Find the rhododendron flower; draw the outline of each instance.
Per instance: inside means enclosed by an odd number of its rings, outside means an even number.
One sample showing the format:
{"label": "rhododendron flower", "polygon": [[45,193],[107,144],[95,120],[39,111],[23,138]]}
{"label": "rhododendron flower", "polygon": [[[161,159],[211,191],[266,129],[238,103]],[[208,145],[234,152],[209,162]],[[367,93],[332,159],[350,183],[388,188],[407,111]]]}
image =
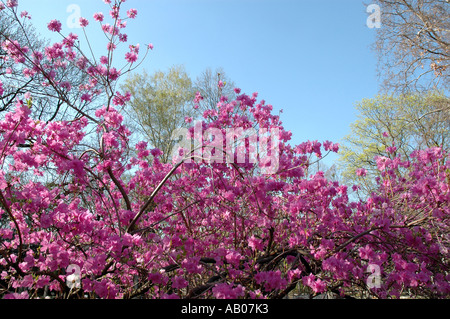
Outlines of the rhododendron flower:
{"label": "rhododendron flower", "polygon": [[394,146],[389,146],[391,147],[387,147],[386,150],[387,152],[392,154],[396,152],[397,148]]}
{"label": "rhododendron flower", "polygon": [[94,20],[95,20],[99,22],[102,22],[104,20],[104,16],[102,12],[97,12],[96,14],[95,12],[93,16]]}
{"label": "rhododendron flower", "polygon": [[384,156],[378,156],[375,158],[378,170],[382,171],[386,169],[386,168],[390,163],[391,161],[392,160]]}
{"label": "rhododendron flower", "polygon": [[154,47],[152,43],[149,43],[148,46],[149,49],[152,50],[153,50]]}
{"label": "rhododendron flower", "polygon": [[21,18],[27,17],[25,18],[31,19],[31,17],[27,11],[22,11],[20,15]]}
{"label": "rhododendron flower", "polygon": [[78,35],[71,33],[67,36],[67,37],[63,39],[62,43],[66,46],[64,47],[71,48],[74,46],[75,42],[78,38]]}
{"label": "rhododendron flower", "polygon": [[123,106],[126,102],[130,101],[131,97],[131,93],[130,92],[126,92],[125,95],[123,95],[119,92],[116,92],[116,93],[113,99],[113,104],[117,106]]}
{"label": "rhododendron flower", "polygon": [[108,58],[105,56],[101,56],[100,59],[100,63],[104,64],[108,64]]}
{"label": "rhododendron flower", "polygon": [[138,58],[138,55],[136,53],[132,52],[128,52],[125,54],[125,58],[127,62],[132,63],[136,62]]}
{"label": "rhododendron flower", "polygon": [[197,90],[194,100],[195,103],[201,102],[199,101],[203,100],[203,98],[200,92],[198,91]]}
{"label": "rhododendron flower", "polygon": [[139,54],[140,46],[139,42],[138,44],[133,45],[129,45],[129,49],[131,53],[132,52],[138,54]]}
{"label": "rhododendron flower", "polygon": [[56,20],[51,20],[48,24],[48,29],[51,31],[56,32],[60,32],[61,30],[62,25],[60,21]]}
{"label": "rhododendron flower", "polygon": [[188,281],[182,277],[180,276],[175,276],[172,280],[172,287],[176,289],[182,289],[188,286]]}
{"label": "rhododendron flower", "polygon": [[248,239],[248,244],[253,250],[258,251],[262,249],[263,245],[263,244],[262,240],[257,238],[253,235]]}
{"label": "rhododendron flower", "polygon": [[119,19],[119,20],[116,21],[116,26],[122,29],[123,27],[124,29],[127,25],[127,21],[123,21]]}
{"label": "rhododendron flower", "polygon": [[71,83],[67,81],[63,81],[65,82],[61,82],[59,86],[62,88],[63,88],[68,91],[72,90],[71,89]]}
{"label": "rhododendron flower", "polygon": [[315,275],[311,274],[310,275],[303,277],[302,280],[303,284],[310,287],[316,293],[321,293],[325,292],[327,287],[325,282],[324,282],[320,279],[316,279]]}
{"label": "rhododendron flower", "polygon": [[134,19],[137,15],[137,10],[135,9],[129,9],[127,12],[127,16],[130,18]]}
{"label": "rhododendron flower", "polygon": [[81,101],[91,102],[90,101],[92,100],[92,96],[90,94],[86,93],[84,93],[83,95],[82,93],[81,99],[80,97]]}
{"label": "rhododendron flower", "polygon": [[86,18],[81,17],[79,18],[80,26],[83,27],[84,27],[88,26],[89,22]]}
{"label": "rhododendron flower", "polygon": [[18,6],[18,1],[16,0],[9,0],[6,2],[6,6],[10,8],[13,8]]}
{"label": "rhododendron flower", "polygon": [[356,175],[359,176],[366,176],[367,170],[363,168],[358,169],[356,171]]}
{"label": "rhododendron flower", "polygon": [[144,141],[140,141],[142,142],[138,142],[135,146],[136,150],[145,150],[147,147],[148,143]]}
{"label": "rhododendron flower", "polygon": [[3,85],[3,84],[0,80],[0,96],[2,96],[4,92]]}
{"label": "rhododendron flower", "polygon": [[158,157],[164,154],[163,153],[159,148],[155,148],[151,150],[151,153],[153,157]]}
{"label": "rhododendron flower", "polygon": [[277,289],[283,289],[285,286],[287,282],[282,276],[280,270],[276,270],[278,271],[270,271],[260,272],[255,275],[255,281],[259,284],[264,284],[264,290],[269,291]]}
{"label": "rhododendron flower", "polygon": [[111,11],[110,9],[110,15],[113,19],[117,19],[119,16],[119,8],[116,4],[115,7],[114,5]]}
{"label": "rhododendron flower", "polygon": [[107,44],[107,49],[108,51],[112,51],[116,49],[116,45],[114,43],[110,42]]}
{"label": "rhododendron flower", "polygon": [[244,286],[240,285],[239,285],[235,287],[233,285],[225,283],[220,283],[213,287],[212,292],[215,298],[220,299],[237,299],[240,297],[244,296],[245,292]]}
{"label": "rhododendron flower", "polygon": [[27,291],[24,291],[20,293],[14,293],[8,294],[3,297],[3,299],[29,299],[29,295]]}
{"label": "rhododendron flower", "polygon": [[128,35],[123,33],[121,34],[119,34],[119,41],[123,42],[127,42],[128,39]]}

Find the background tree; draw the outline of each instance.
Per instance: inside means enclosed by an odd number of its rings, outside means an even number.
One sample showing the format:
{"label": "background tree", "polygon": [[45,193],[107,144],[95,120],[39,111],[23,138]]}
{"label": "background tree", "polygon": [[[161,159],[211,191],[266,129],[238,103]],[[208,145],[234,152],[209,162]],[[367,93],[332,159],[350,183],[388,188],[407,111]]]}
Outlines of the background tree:
{"label": "background tree", "polygon": [[377,29],[377,39],[374,47],[378,55],[379,61],[378,65],[384,88],[390,91],[400,92],[420,90],[441,89],[448,90],[450,82],[450,18],[450,2],[446,0],[376,0],[381,8],[381,15],[382,23],[381,28]]}
{"label": "background tree", "polygon": [[151,146],[160,149],[163,153],[161,160],[167,162],[171,154],[174,143],[172,140],[172,134],[174,130],[186,126],[185,118],[190,117],[193,113],[193,102],[195,95],[192,82],[183,66],[177,65],[170,68],[166,71],[158,71],[150,76],[145,70],[140,74],[133,74],[128,77],[122,87],[131,93],[132,98],[129,104],[129,113],[139,132],[142,133]]}
{"label": "background tree", "polygon": [[[150,76],[145,70],[140,74],[130,75],[122,86],[122,89],[129,91],[133,97],[128,108],[128,124],[143,135],[153,147],[160,149],[164,154],[160,159],[166,163],[170,158],[175,143],[172,139],[172,134],[176,129],[186,127],[192,119],[203,119],[203,113],[208,110],[217,110],[217,104],[221,101],[221,97],[226,96],[230,101],[236,97],[235,84],[227,75],[221,67],[215,69],[207,68],[196,78],[195,82],[192,81],[184,67],[176,64],[164,72],[159,70]],[[197,93],[201,94],[201,99],[195,103],[194,100]],[[239,112],[239,107],[234,110]]]}
{"label": "background tree", "polygon": [[[205,110],[217,109],[217,105],[220,101],[222,96],[228,97],[229,101],[235,98],[236,94],[234,90],[236,86],[234,82],[230,79],[222,67],[217,67],[214,71],[210,68],[206,68],[196,79],[194,83],[195,89],[200,93],[203,98],[198,104],[198,110],[201,116]],[[218,85],[220,81],[221,85]]]}
{"label": "background tree", "polygon": [[[425,95],[420,94],[396,96],[392,95],[380,95],[372,99],[365,99],[356,104],[357,120],[351,124],[351,133],[345,137],[345,141],[339,152],[339,164],[343,179],[346,183],[360,184],[364,193],[368,194],[376,188],[376,182],[375,177],[380,176],[375,157],[380,156],[392,157],[397,155],[409,160],[409,154],[415,150],[421,150],[431,147],[442,147],[446,150],[450,145],[450,115],[445,112],[435,112],[447,99],[441,94],[429,93]],[[355,172],[364,167],[367,171],[366,177],[358,176]],[[393,141],[395,141],[396,152],[390,153],[388,148],[393,146]]]}
{"label": "background tree", "polygon": [[[48,53],[53,49],[61,51],[63,46],[67,47],[78,42],[78,37],[72,34],[67,36],[63,45],[51,46],[49,40],[37,33],[30,21],[30,17],[25,11],[19,15],[15,10],[0,10],[0,42],[2,46],[0,50],[0,79],[3,83],[4,93],[0,101],[0,111],[8,111],[15,103],[17,97],[28,92],[33,96],[33,103],[32,114],[41,121],[60,120],[69,120],[81,115],[79,111],[90,113],[99,105],[92,103],[102,95],[97,83],[91,82],[92,88],[92,94],[87,94],[81,99],[85,92],[81,93],[76,88],[87,83],[88,77],[86,69],[79,67],[93,65],[87,57],[81,55],[77,50],[73,50],[73,59],[65,61],[62,68],[55,68],[53,63],[59,63],[56,54],[52,61],[42,60],[43,52],[47,46]],[[15,47],[17,55],[8,57],[6,47]],[[22,66],[15,63],[17,59],[24,59]],[[24,56],[26,50],[30,57]],[[44,72],[35,72],[41,68]]]}

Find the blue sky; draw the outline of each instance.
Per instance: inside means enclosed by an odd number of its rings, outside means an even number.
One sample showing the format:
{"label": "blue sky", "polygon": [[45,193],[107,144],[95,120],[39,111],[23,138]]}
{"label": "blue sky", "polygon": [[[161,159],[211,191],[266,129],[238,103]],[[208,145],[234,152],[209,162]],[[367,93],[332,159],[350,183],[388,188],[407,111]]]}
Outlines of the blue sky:
{"label": "blue sky", "polygon": [[[350,132],[349,124],[355,120],[354,102],[373,97],[378,93],[378,81],[376,75],[376,57],[370,47],[373,43],[376,31],[367,27],[366,22],[369,15],[363,0],[130,0],[126,0],[125,8],[138,8],[138,17],[134,20],[129,20],[127,30],[129,43],[154,44],[154,48],[139,70],[164,70],[175,64],[183,64],[193,80],[206,68],[222,67],[231,79],[246,93],[259,92],[259,98],[274,106],[275,113],[283,109],[281,116],[285,128],[293,132],[293,145],[308,140],[342,142],[343,137]],[[82,35],[81,29],[69,28],[67,21],[73,13],[69,5],[78,5],[82,16],[88,18],[91,23],[86,30],[98,58],[104,52],[103,39],[92,17],[95,12],[101,11],[107,16],[110,8],[100,0],[19,0],[19,10],[26,10],[31,14],[33,23],[42,35],[56,41],[55,35],[45,28],[51,19],[59,19],[63,24],[63,33],[73,32]],[[117,61],[123,58],[119,55]]]}

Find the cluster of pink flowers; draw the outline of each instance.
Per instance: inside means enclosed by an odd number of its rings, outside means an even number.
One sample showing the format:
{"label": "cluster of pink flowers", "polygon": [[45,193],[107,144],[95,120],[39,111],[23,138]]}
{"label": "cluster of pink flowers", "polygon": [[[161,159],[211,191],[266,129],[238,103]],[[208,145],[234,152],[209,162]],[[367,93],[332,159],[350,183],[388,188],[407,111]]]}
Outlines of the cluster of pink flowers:
{"label": "cluster of pink flowers", "polygon": [[[32,113],[32,94],[17,99],[13,110],[5,114],[0,122],[0,279],[2,286],[0,296],[6,298],[40,298],[44,287],[55,297],[131,298],[141,296],[149,298],[281,298],[299,285],[307,287],[313,295],[330,291],[344,296],[362,292],[377,298],[398,298],[406,291],[410,297],[446,298],[450,293],[448,267],[450,239],[448,235],[450,210],[449,155],[446,150],[436,148],[413,152],[411,162],[395,156],[395,150],[376,159],[380,174],[378,191],[365,200],[351,201],[346,186],[326,179],[324,172],[308,174],[312,156],[321,157],[323,152],[338,152],[340,145],[330,142],[308,141],[296,146],[290,145],[291,132],[285,130],[278,116],[272,114],[272,106],[236,88],[236,100],[222,98],[216,109],[205,111],[201,130],[214,128],[224,133],[228,129],[257,127],[278,130],[280,143],[278,171],[264,176],[256,163],[212,163],[200,160],[161,163],[161,150],[149,148],[145,141],[132,145],[132,134],[119,110],[132,98],[129,92],[112,91],[110,84],[122,77],[124,68],[114,67],[109,54],[100,57],[100,65],[79,54],[75,34],[70,34],[60,42],[45,48],[43,52],[32,52],[15,41],[7,40],[0,44],[16,64],[45,77],[47,85],[55,87],[62,97],[70,90],[80,90],[79,103],[86,106],[101,92],[108,96],[103,105],[90,112],[73,105],[77,117],[69,120],[39,121]],[[66,63],[74,63],[87,76],[84,85],[55,80],[55,72],[65,67]],[[140,48],[132,45],[123,62],[129,66],[137,61]],[[120,20],[120,1],[104,0],[112,7],[112,19]],[[118,34],[106,27],[109,47],[119,45]],[[373,267],[378,268],[379,286],[368,285]],[[61,32],[61,23],[53,19],[48,26],[49,30]],[[80,269],[79,279],[67,270],[70,266]],[[98,13],[93,18],[102,23],[104,16]],[[137,11],[129,10],[127,16],[134,19]],[[55,174],[57,184],[45,181]],[[356,174],[364,177],[366,170],[361,168]],[[194,104],[203,100],[198,92]],[[68,284],[75,277],[77,286]],[[0,96],[5,81],[0,81]],[[249,151],[248,142],[242,150]],[[243,112],[231,112],[238,108]]]}
{"label": "cluster of pink flowers", "polygon": [[55,19],[55,20],[50,21],[48,24],[48,29],[51,31],[56,32],[60,32],[62,28],[62,25],[60,21]]}

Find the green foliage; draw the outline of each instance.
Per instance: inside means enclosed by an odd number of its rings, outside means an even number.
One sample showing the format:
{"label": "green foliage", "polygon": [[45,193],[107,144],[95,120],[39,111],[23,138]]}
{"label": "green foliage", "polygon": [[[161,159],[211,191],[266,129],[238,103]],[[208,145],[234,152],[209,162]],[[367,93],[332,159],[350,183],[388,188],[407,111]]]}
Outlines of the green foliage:
{"label": "green foliage", "polygon": [[191,81],[183,66],[172,66],[167,72],[158,71],[149,76],[145,70],[140,74],[135,74],[128,77],[122,87],[125,90],[130,91],[132,98],[129,113],[131,117],[137,124],[139,131],[149,143],[150,145],[163,151],[162,161],[168,161],[170,157],[174,143],[171,139],[172,133],[175,129],[185,126],[185,117],[192,115],[192,102],[195,96],[195,92]]}
{"label": "green foliage", "polygon": [[[441,147],[448,148],[450,144],[450,136],[449,132],[450,122],[450,115],[448,109],[449,99],[441,93],[428,93],[424,95],[415,94],[395,96],[391,95],[380,95],[371,99],[364,99],[356,104],[357,120],[351,124],[351,134],[345,137],[344,142],[340,149],[339,165],[344,182],[360,185],[362,192],[368,194],[375,188],[375,178],[379,173],[376,165],[375,156],[384,156],[388,157],[401,156],[406,159],[412,151],[432,147]],[[367,169],[367,177],[356,176],[356,170],[363,167]],[[396,152],[391,154],[385,150],[392,145],[395,139]],[[389,136],[382,136],[385,131]]]}

